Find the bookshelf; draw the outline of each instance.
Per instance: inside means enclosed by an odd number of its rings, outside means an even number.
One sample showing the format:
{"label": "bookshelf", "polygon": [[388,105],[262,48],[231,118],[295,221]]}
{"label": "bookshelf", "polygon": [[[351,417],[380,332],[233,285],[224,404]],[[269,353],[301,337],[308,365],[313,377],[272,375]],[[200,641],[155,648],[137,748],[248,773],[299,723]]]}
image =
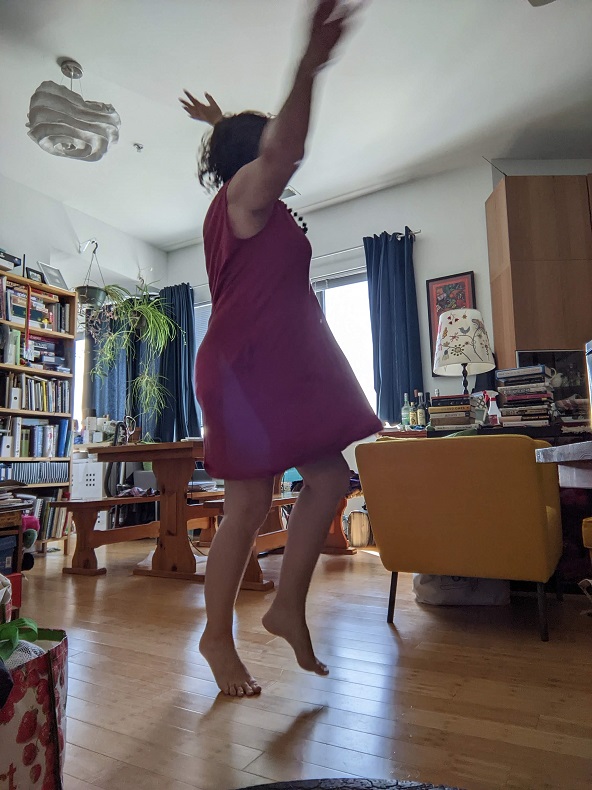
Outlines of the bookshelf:
{"label": "bookshelf", "polygon": [[0,272],[0,479],[16,479],[26,484],[21,493],[31,501],[30,511],[39,517],[40,525],[38,544],[44,553],[49,543],[63,543],[66,554],[71,523],[63,514],[65,509],[49,507],[50,502],[62,499],[70,487],[76,312],[76,293],[36,282],[9,272]]}

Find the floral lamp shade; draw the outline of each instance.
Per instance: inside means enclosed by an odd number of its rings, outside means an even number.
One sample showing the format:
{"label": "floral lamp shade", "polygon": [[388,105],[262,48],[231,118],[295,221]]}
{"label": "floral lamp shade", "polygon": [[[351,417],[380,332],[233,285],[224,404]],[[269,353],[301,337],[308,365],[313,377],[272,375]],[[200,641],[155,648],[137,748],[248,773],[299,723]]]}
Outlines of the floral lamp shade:
{"label": "floral lamp shade", "polygon": [[449,376],[462,376],[466,379],[466,375],[484,373],[494,369],[495,365],[487,332],[480,311],[473,309],[455,309],[440,314],[433,370],[435,374]]}

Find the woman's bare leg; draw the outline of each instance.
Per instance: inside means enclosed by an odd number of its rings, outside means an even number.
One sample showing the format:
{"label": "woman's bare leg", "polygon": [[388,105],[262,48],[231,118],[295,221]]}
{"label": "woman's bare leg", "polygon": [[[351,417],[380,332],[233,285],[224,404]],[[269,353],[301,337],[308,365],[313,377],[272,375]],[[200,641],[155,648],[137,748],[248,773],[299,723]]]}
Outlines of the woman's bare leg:
{"label": "woman's bare leg", "polygon": [[237,654],[232,633],[234,605],[256,533],[263,523],[270,509],[273,487],[273,478],[256,480],[240,481],[225,481],[224,516],[213,540],[207,562],[205,588],[207,623],[200,642],[200,650],[208,662],[221,691],[232,696],[249,696],[260,693],[261,689],[252,677]]}
{"label": "woman's bare leg", "polygon": [[264,627],[269,631],[286,639],[294,649],[297,661],[302,668],[323,675],[328,673],[328,668],[315,657],[306,621],[306,599],[313,572],[340,500],[348,492],[349,470],[343,456],[339,455],[299,468],[304,484],[289,519],[288,538],[284,556],[279,586],[275,599],[263,620]]}

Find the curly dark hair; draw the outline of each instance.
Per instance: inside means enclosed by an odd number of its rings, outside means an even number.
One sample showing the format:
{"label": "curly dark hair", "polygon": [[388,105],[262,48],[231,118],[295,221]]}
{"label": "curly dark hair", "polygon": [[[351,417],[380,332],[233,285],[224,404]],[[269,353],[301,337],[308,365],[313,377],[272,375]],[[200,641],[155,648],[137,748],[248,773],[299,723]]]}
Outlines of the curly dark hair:
{"label": "curly dark hair", "polygon": [[205,134],[202,140],[198,163],[198,177],[201,184],[209,191],[214,191],[228,181],[245,165],[257,158],[262,133],[271,117],[256,111],[246,111],[233,115],[226,116],[216,123],[214,127]]}

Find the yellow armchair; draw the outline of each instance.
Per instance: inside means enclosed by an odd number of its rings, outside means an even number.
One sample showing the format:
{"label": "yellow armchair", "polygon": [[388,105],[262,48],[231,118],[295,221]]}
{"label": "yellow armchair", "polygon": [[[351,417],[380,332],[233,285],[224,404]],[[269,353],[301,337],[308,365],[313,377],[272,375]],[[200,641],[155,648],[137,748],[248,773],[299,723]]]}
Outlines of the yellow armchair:
{"label": "yellow armchair", "polygon": [[388,440],[357,446],[356,455],[363,490],[374,535],[383,565],[392,573],[387,621],[392,624],[398,572],[404,572],[533,581],[537,583],[541,639],[548,641],[545,585],[555,570],[562,552],[562,538],[557,468],[553,464],[536,464],[535,450],[549,445],[522,435]]}

